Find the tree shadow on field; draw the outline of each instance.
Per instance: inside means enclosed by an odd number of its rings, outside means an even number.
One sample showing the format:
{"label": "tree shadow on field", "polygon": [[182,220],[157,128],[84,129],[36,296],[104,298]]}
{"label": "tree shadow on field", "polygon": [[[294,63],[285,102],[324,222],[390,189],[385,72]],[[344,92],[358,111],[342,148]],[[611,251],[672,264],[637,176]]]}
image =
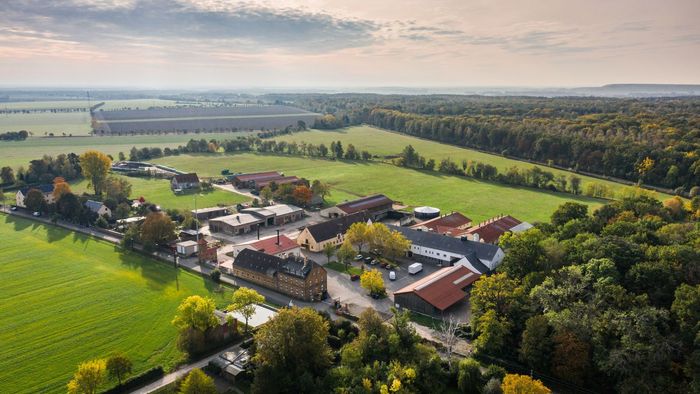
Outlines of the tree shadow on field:
{"label": "tree shadow on field", "polygon": [[162,291],[172,283],[178,280],[178,270],[164,262],[148,257],[136,252],[126,251],[115,246],[114,250],[119,254],[121,264],[132,270],[138,270],[144,279],[146,279],[149,289],[157,291]]}
{"label": "tree shadow on field", "polygon": [[7,215],[5,219],[5,222],[9,224],[13,224],[15,232],[16,231],[20,231],[24,230],[28,228],[32,225],[32,221],[25,219],[18,218],[11,216]]}
{"label": "tree shadow on field", "polygon": [[[51,224],[45,224],[47,235],[47,242],[51,243],[62,240],[67,237],[70,233],[70,231]],[[78,234],[75,231],[74,234]]]}

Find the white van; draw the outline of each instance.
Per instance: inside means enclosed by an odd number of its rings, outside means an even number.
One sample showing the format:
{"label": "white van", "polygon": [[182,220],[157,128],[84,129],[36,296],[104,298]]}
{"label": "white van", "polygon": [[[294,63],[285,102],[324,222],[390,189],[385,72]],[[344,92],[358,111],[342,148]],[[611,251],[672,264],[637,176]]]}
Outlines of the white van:
{"label": "white van", "polygon": [[389,274],[389,279],[392,281],[396,280],[396,272],[394,271],[390,271]]}
{"label": "white van", "polygon": [[423,267],[421,263],[412,263],[408,268],[408,273],[413,275],[421,271],[422,271]]}

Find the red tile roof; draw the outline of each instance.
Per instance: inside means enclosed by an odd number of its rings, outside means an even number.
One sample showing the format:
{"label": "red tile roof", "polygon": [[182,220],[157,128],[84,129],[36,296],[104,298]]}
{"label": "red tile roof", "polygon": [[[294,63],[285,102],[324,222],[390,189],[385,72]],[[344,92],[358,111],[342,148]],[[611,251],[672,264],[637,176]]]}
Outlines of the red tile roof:
{"label": "red tile roof", "polygon": [[183,174],[175,175],[174,178],[178,183],[199,183],[199,179],[196,173],[190,173],[186,174]]}
{"label": "red tile roof", "polygon": [[411,293],[415,294],[438,309],[443,311],[466,297],[465,288],[475,282],[481,275],[473,272],[464,266],[456,265],[457,266],[443,268],[395,292],[394,294]]}
{"label": "red tile roof", "polygon": [[377,194],[346,202],[337,205],[336,207],[348,214],[359,212],[365,210],[370,210],[381,207],[388,204],[390,208],[392,204],[393,206],[393,201],[384,195],[382,194]]}
{"label": "red tile roof", "polygon": [[271,171],[267,172],[251,173],[235,175],[233,178],[240,182],[245,182],[274,177],[279,177],[283,175],[276,171]]}
{"label": "red tile roof", "polygon": [[503,217],[490,219],[486,222],[469,229],[464,233],[470,235],[479,234],[479,240],[488,243],[493,243],[497,242],[501,235],[505,233],[522,222],[508,215]]}
{"label": "red tile roof", "polygon": [[299,247],[296,242],[284,235],[280,235],[279,244],[277,246],[277,236],[273,236],[265,239],[260,240],[248,245],[254,250],[274,255],[288,251]]}
{"label": "red tile roof", "polygon": [[278,176],[280,177],[268,178],[254,181],[256,188],[262,188],[269,185],[270,183],[274,182],[278,185],[280,185],[299,182],[301,180],[296,176],[285,176],[287,177]]}
{"label": "red tile roof", "polygon": [[452,213],[419,223],[410,228],[418,228],[425,227],[434,232],[440,234],[444,234],[448,232],[452,233],[453,232],[461,227],[470,225],[471,219],[458,212],[452,212]]}

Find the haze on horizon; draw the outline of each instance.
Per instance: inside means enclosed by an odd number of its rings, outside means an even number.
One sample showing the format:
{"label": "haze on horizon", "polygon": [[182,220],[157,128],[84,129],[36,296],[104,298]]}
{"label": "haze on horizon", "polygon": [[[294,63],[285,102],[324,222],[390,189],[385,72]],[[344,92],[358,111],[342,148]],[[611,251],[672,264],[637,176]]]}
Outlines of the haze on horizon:
{"label": "haze on horizon", "polygon": [[635,0],[605,1],[439,0],[427,2],[418,0],[367,1],[315,0],[305,2],[292,0],[242,2],[219,0],[53,0],[3,0],[0,11],[0,85],[48,87],[69,86],[117,86],[151,88],[232,87],[435,86],[596,86],[611,83],[700,83],[700,23],[700,0],[640,1]]}

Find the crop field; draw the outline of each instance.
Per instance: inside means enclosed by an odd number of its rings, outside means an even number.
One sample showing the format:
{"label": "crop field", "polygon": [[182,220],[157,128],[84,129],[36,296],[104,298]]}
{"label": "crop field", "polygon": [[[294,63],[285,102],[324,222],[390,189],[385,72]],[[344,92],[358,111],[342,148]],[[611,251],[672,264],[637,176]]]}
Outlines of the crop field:
{"label": "crop field", "polygon": [[97,111],[95,115],[97,123],[96,130],[98,134],[122,134],[161,131],[225,131],[261,129],[278,129],[290,126],[295,126],[299,120],[311,124],[315,118],[316,114],[293,107],[276,105],[235,105],[237,106],[161,108],[148,110]]}
{"label": "crop field", "polygon": [[111,155],[116,159],[119,152],[123,152],[128,156],[131,147],[168,147],[172,148],[185,144],[191,139],[204,139],[208,140],[212,138],[223,139],[246,135],[249,132],[236,132],[235,134],[229,133],[200,133],[152,135],[91,137],[51,138],[30,138],[24,141],[0,141],[0,166],[10,166],[14,168],[21,166],[27,167],[30,161],[46,154],[52,156],[70,153],[80,154],[87,150],[96,149]]}
{"label": "crop field", "polygon": [[[91,131],[91,118],[89,113],[87,100],[66,100],[64,101],[37,101],[0,103],[0,132],[26,130],[36,137],[47,135],[52,132],[55,136],[67,135],[89,135]],[[101,109],[106,110],[145,108],[156,106],[172,106],[177,105],[176,101],[155,99],[140,99],[136,100],[107,100]],[[92,100],[91,105],[97,104],[101,100]],[[30,112],[13,112],[25,110]],[[51,110],[58,110],[56,113]]]}
{"label": "crop field", "polygon": [[481,221],[499,214],[511,214],[523,220],[532,221],[548,220],[552,212],[561,204],[567,201],[576,201],[595,207],[602,205],[603,200],[526,188],[510,186],[467,178],[401,168],[384,163],[335,161],[300,157],[246,153],[242,154],[207,154],[174,156],[153,160],[158,163],[169,165],[184,171],[194,171],[203,176],[217,176],[223,168],[235,172],[277,170],[311,180],[319,179],[332,185],[331,204],[373,193],[384,193],[391,198],[410,206],[431,205],[446,211],[454,210],[459,211],[476,221]]}
{"label": "crop field", "polygon": [[[289,142],[295,141],[299,143],[303,141],[317,145],[323,143],[328,147],[332,141],[340,140],[345,148],[348,144],[352,144],[359,150],[366,150],[374,155],[383,156],[398,155],[407,145],[411,145],[422,155],[428,159],[433,158],[438,164],[442,159],[449,158],[458,163],[464,160],[469,160],[481,162],[492,165],[498,168],[499,172],[505,172],[509,167],[530,168],[536,165],[531,163],[459,147],[422,139],[369,126],[359,126],[338,130],[311,130],[278,137],[274,139]],[[618,190],[626,186],[617,182],[605,180],[577,174],[582,180],[582,189],[585,190],[586,184],[593,182],[606,185],[612,190]],[[562,174],[568,177],[572,172],[557,169],[541,165],[538,166],[557,175]],[[662,195],[664,199],[671,196]]]}
{"label": "crop field", "polygon": [[[174,194],[170,188],[170,184],[168,180],[162,179],[155,179],[135,177],[128,177],[120,175],[114,175],[127,179],[132,185],[132,198],[144,197],[148,201],[159,205],[164,209],[169,209],[190,210],[194,209],[195,199],[195,193]],[[244,202],[251,200],[242,195],[214,188],[212,191],[204,191],[196,194],[197,206],[199,208],[213,207],[219,205],[224,205],[229,206]],[[93,191],[88,188],[88,182],[84,180],[72,186],[73,191],[79,193],[85,192],[92,193]]]}
{"label": "crop field", "polygon": [[113,351],[122,351],[133,360],[135,374],[157,365],[169,369],[182,360],[182,354],[176,347],[176,330],[170,323],[179,304],[186,297],[194,294],[212,297],[220,307],[229,303],[231,292],[217,293],[211,281],[139,255],[116,251],[114,245],[51,226],[40,225],[30,220],[0,215],[0,262],[0,300],[0,342],[2,349],[0,360],[0,393],[65,393],[65,386],[80,362],[106,356]]}

